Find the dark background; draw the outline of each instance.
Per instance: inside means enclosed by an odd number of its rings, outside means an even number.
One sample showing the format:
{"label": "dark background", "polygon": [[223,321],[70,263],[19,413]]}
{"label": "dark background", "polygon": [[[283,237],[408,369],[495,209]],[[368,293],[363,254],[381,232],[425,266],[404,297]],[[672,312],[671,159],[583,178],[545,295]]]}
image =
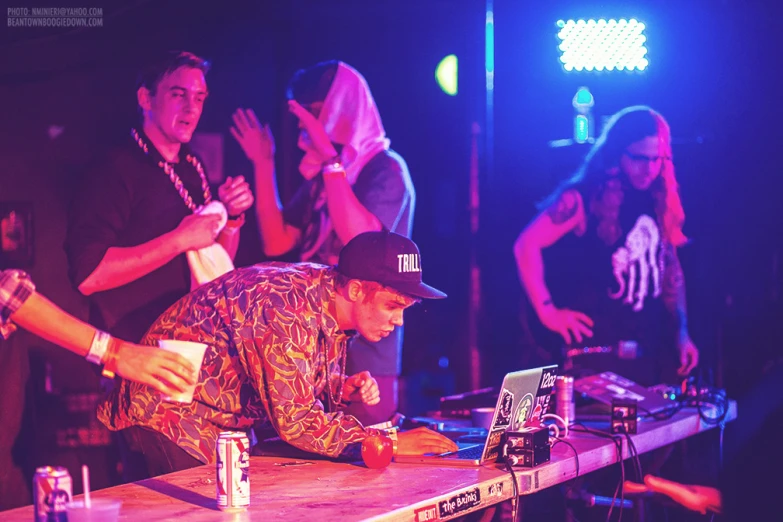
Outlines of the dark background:
{"label": "dark background", "polygon": [[[485,4],[480,0],[227,2],[220,5],[169,0],[160,2],[96,3],[103,8],[104,27],[68,31],[3,27],[0,48],[0,201],[32,201],[35,221],[35,264],[29,269],[40,291],[71,313],[86,319],[86,300],[70,287],[63,248],[67,205],[85,165],[108,143],[125,138],[136,117],[135,72],[152,50],[178,47],[202,55],[214,63],[207,79],[211,93],[198,130],[225,134],[225,173],[252,177],[250,166],[228,132],[234,108],[251,107],[272,126],[277,143],[281,197],[285,200],[298,185],[295,120],[285,112],[284,85],[295,70],[325,59],[341,59],[363,72],[373,92],[393,148],[407,160],[418,195],[413,233],[424,257],[425,280],[449,293],[449,300],[418,305],[406,317],[403,410],[414,415],[434,406],[439,395],[471,388],[468,343],[468,278],[471,248],[475,246],[482,286],[478,336],[481,386],[496,384],[506,371],[537,363],[546,355],[532,350],[519,320],[527,315],[512,255],[512,242],[535,211],[534,203],[547,195],[585,150],[549,148],[548,141],[571,137],[572,98],[578,86],[587,85],[596,98],[596,122],[628,104],[647,103],[667,117],[673,131],[675,164],[687,215],[685,233],[693,240],[681,253],[688,286],[691,333],[702,354],[703,370],[736,395],[745,391],[769,357],[778,357],[780,270],[780,130],[782,113],[775,77],[781,64],[774,3],[706,0],[639,2],[545,2],[494,0],[495,40],[494,127],[487,127],[484,57]],[[32,374],[28,399],[28,464],[87,461],[111,462],[110,452],[101,446],[66,449],[57,445],[51,434],[69,424],[88,424],[91,412],[67,421],[63,399],[79,393],[98,393],[98,380],[92,364],[23,332],[0,344],[0,349],[29,351]],[[645,73],[566,74],[558,65],[555,21],[560,18],[633,17],[646,22],[650,65]],[[480,124],[481,224],[477,238],[469,234],[468,187],[472,122]],[[459,56],[459,94],[451,98],[435,84],[434,69],[445,54]],[[252,218],[244,228],[237,266],[264,261]],[[110,467],[94,487],[114,481]],[[65,129],[53,140],[46,131],[54,124]]]}

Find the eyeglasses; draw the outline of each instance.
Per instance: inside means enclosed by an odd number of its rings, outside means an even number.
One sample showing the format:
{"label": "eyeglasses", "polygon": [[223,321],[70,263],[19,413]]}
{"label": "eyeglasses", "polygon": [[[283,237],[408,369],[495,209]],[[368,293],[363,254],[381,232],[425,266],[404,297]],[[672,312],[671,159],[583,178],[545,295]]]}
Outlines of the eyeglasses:
{"label": "eyeglasses", "polygon": [[650,162],[654,163],[658,162],[662,160],[667,160],[671,158],[665,156],[649,156],[642,154],[634,154],[624,150],[624,154],[632,161],[637,162]]}

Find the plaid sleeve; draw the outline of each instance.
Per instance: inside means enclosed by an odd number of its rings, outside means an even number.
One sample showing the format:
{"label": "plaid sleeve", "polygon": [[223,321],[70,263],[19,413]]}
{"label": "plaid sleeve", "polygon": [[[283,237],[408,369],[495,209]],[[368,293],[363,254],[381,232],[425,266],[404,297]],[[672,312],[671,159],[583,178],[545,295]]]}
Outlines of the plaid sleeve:
{"label": "plaid sleeve", "polygon": [[18,310],[27,299],[35,290],[35,286],[27,273],[19,270],[8,270],[0,272],[0,338],[6,339],[15,331],[16,327],[10,322],[10,316],[17,310]]}

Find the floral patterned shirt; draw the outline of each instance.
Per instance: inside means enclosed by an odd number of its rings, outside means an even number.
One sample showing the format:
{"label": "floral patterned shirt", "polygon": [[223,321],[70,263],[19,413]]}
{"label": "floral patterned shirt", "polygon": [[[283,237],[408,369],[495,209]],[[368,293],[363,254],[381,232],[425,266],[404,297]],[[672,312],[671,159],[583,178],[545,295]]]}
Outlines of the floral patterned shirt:
{"label": "floral patterned shirt", "polygon": [[151,327],[141,343],[155,346],[158,339],[177,339],[208,344],[192,403],[185,405],[164,402],[160,393],[145,385],[124,380],[98,408],[98,417],[111,431],[135,426],[148,427],[166,436],[195,458],[208,464],[215,461],[216,442],[220,431],[247,431],[258,421],[268,421],[284,441],[302,450],[332,457],[358,456],[361,441],[376,430],[365,429],[358,420],[331,407],[332,397],[339,402],[340,365],[349,337],[337,324],[333,268],[309,263],[266,263],[235,270],[195,290],[170,307]]}

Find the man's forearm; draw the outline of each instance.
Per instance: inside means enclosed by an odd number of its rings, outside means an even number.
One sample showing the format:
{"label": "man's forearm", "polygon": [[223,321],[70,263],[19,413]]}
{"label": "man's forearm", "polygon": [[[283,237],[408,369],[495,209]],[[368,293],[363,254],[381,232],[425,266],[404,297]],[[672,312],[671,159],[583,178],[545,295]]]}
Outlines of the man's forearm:
{"label": "man's forearm", "polygon": [[81,356],[85,356],[88,352],[93,338],[96,332],[95,328],[69,314],[38,293],[33,293],[18,310],[11,315],[11,319],[14,323],[28,331],[42,338],[65,348]]}
{"label": "man's forearm", "polygon": [[254,166],[255,180],[255,190],[256,212],[264,253],[269,256],[275,256],[283,254],[291,250],[296,244],[298,240],[298,235],[295,228],[287,225],[284,220],[275,177],[274,165],[272,161],[256,162]]}
{"label": "man's forearm", "polygon": [[119,287],[141,278],[166,264],[184,251],[173,231],[164,234],[143,244],[132,247],[110,247],[96,268],[78,287],[80,292],[85,295],[90,295],[96,292],[103,291]]}
{"label": "man's forearm", "polygon": [[662,294],[662,299],[667,309],[675,319],[679,333],[687,332],[687,306],[685,290],[685,283],[684,274],[675,247],[668,245],[665,253],[664,272]]}
{"label": "man's forearm", "polygon": [[379,219],[373,214],[358,200],[346,178],[342,176],[333,174],[324,176],[324,184],[326,192],[328,211],[335,231],[342,244],[346,244],[357,235],[365,232],[381,230],[382,226]]}

